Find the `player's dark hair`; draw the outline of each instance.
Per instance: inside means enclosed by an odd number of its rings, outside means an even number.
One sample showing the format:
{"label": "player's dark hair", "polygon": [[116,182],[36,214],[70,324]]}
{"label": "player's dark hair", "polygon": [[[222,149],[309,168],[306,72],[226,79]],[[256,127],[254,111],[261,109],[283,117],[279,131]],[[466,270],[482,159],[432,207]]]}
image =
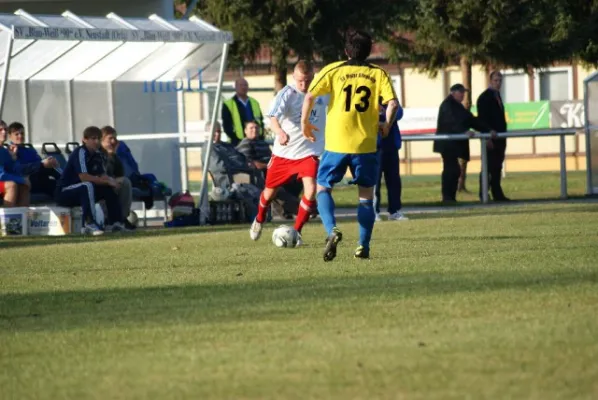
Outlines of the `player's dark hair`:
{"label": "player's dark hair", "polygon": [[371,52],[372,44],[372,40],[371,36],[367,33],[363,31],[355,30],[348,30],[345,36],[345,51],[348,57],[355,60],[360,61],[365,61],[369,56]]}
{"label": "player's dark hair", "polygon": [[112,135],[117,136],[117,133],[115,129],[111,126],[107,126],[109,125],[102,127],[101,130],[102,135],[101,136],[102,138],[107,135]]}
{"label": "player's dark hair", "polygon": [[7,129],[7,125],[5,121],[4,120],[0,120],[0,127],[4,127],[2,128]]}
{"label": "player's dark hair", "polygon": [[83,132],[83,138],[86,139],[97,138],[101,138],[102,134],[101,129],[95,126],[88,126]]}
{"label": "player's dark hair", "polygon": [[19,122],[13,122],[6,128],[6,125],[4,124],[5,129],[8,129],[7,130],[10,135],[11,134],[15,132],[19,132],[24,133],[25,129],[23,124]]}
{"label": "player's dark hair", "polygon": [[500,71],[496,70],[490,73],[490,79],[492,79],[497,75],[502,76],[502,73]]}
{"label": "player's dark hair", "polygon": [[249,124],[253,124],[252,123],[257,125],[259,129],[259,125],[256,120],[249,120],[245,122],[244,127],[245,129]]}

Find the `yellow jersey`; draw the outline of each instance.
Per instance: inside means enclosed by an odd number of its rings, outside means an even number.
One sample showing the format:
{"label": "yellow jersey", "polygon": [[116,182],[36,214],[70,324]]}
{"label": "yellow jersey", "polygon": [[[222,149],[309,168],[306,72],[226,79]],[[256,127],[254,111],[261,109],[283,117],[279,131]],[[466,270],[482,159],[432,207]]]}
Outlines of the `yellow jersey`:
{"label": "yellow jersey", "polygon": [[396,96],[391,80],[386,71],[375,65],[355,60],[349,60],[329,64],[322,69],[312,82],[308,90],[314,97],[330,93],[325,132],[325,150],[338,153],[355,154],[372,153],[377,151],[377,144],[379,117],[379,98],[385,105]]}

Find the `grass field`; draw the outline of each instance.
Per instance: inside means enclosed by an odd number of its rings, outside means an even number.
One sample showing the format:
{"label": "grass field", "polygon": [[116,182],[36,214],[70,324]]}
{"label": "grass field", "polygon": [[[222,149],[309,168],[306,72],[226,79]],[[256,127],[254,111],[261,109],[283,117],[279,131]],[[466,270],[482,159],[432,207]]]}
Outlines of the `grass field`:
{"label": "grass field", "polygon": [[598,204],[566,204],[562,203],[464,211],[448,214],[420,214],[405,222],[383,222],[376,225],[371,261],[352,260],[357,228],[354,222],[341,223],[347,240],[341,244],[339,256],[332,264],[321,261],[322,227],[315,223],[305,229],[305,248],[281,250],[270,245],[271,226],[257,244],[248,240],[246,226],[145,231],[129,237],[1,239],[0,244],[0,390],[2,399],[500,399],[598,399]]}

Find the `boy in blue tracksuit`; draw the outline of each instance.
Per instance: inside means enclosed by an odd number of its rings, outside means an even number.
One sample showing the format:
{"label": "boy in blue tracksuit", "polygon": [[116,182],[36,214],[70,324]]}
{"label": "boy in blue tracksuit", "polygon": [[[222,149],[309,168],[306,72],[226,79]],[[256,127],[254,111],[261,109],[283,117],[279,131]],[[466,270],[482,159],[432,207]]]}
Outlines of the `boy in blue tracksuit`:
{"label": "boy in blue tracksuit", "polygon": [[106,174],[103,157],[100,151],[100,142],[101,132],[99,128],[92,126],[85,129],[83,135],[83,144],[74,151],[70,156],[66,166],[56,188],[56,201],[59,206],[66,207],[74,207],[81,206],[82,210],[83,225],[81,233],[85,234],[100,235],[104,233],[96,215],[95,205],[97,201],[104,200],[107,210],[107,222],[105,229],[110,232],[126,231],[123,223],[124,219],[118,197],[114,189],[118,189],[120,185],[117,181]]}
{"label": "boy in blue tracksuit", "polygon": [[[25,164],[40,163],[42,159],[34,148],[24,146],[25,130],[24,125],[18,122],[13,122],[8,127],[8,136],[11,143],[16,146],[16,151],[17,161],[21,164]],[[41,168],[29,176],[31,187],[31,193],[38,194],[44,194],[53,197],[55,191],[56,183],[60,177],[59,169],[51,168]]]}
{"label": "boy in blue tracksuit", "polygon": [[38,159],[27,162],[19,162],[17,159],[17,146],[11,145],[8,149],[3,146],[6,139],[7,127],[4,121],[0,121],[0,195],[3,199],[3,207],[25,207],[29,205],[30,197],[30,183],[27,176],[38,171],[42,168],[54,168],[58,165],[56,160],[50,156],[44,160]]}
{"label": "boy in blue tracksuit", "polygon": [[[397,123],[395,123],[390,130],[388,136],[384,138],[378,136],[378,154],[380,167],[378,181],[375,190],[375,196],[374,200],[376,216],[376,221],[380,221],[380,191],[382,176],[383,174],[386,183],[388,199],[388,204],[389,220],[407,220],[408,218],[400,211],[402,207],[401,198],[402,187],[399,169],[399,161],[398,152],[402,145],[400,131]],[[379,119],[380,123],[385,122],[385,107],[380,103]],[[399,106],[396,118],[397,122],[403,117],[403,109]]]}

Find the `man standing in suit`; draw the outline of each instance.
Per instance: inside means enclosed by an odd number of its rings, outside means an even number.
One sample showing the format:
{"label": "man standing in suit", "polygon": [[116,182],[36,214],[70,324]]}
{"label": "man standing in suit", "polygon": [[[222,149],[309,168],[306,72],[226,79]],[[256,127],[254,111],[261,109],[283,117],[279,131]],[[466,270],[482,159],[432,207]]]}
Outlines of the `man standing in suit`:
{"label": "man standing in suit", "polygon": [[[481,93],[477,100],[478,117],[482,120],[493,130],[497,132],[506,132],[507,128],[504,105],[500,93],[503,77],[499,71],[493,71],[490,75],[490,85],[488,89]],[[490,191],[494,201],[509,201],[502,190],[501,183],[502,166],[505,158],[506,144],[506,138],[494,138],[487,141],[487,159]],[[479,196],[482,200],[482,174],[480,174],[480,189]]]}
{"label": "man standing in suit", "polygon": [[[460,134],[467,133],[470,137],[475,134],[468,129],[473,128],[480,132],[487,132],[491,129],[478,117],[474,117],[471,112],[464,107],[462,103],[467,89],[460,83],[453,85],[450,89],[450,93],[440,105],[437,122],[437,134]],[[441,154],[443,163],[442,180],[442,202],[445,204],[452,204],[456,202],[456,195],[460,173],[459,158],[464,159],[469,159],[469,145],[467,140],[434,140],[433,151]],[[495,134],[492,130],[490,133]]]}

